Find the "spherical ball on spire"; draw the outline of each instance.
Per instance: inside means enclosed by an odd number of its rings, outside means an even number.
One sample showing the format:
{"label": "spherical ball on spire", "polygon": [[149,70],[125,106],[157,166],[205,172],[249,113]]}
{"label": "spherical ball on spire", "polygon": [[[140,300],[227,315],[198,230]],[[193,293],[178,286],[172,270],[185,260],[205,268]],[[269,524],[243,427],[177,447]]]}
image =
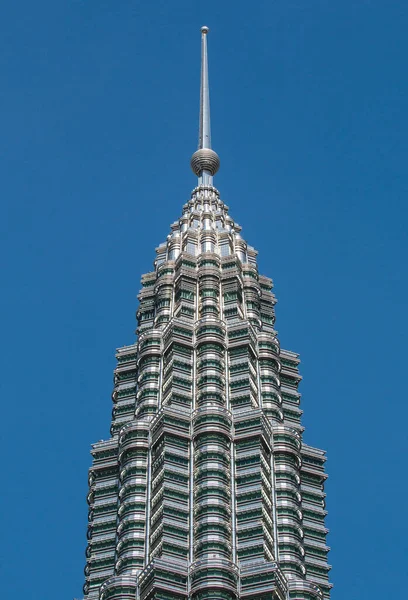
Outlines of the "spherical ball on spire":
{"label": "spherical ball on spire", "polygon": [[220,165],[220,161],[218,156],[216,152],[211,149],[207,148],[203,148],[198,150],[192,155],[191,162],[191,167],[193,171],[197,176],[201,175],[203,171],[209,172],[213,177],[219,169]]}
{"label": "spherical ball on spire", "polygon": [[201,32],[204,34],[208,34],[209,30],[210,29],[206,26],[202,26],[201,28]]}

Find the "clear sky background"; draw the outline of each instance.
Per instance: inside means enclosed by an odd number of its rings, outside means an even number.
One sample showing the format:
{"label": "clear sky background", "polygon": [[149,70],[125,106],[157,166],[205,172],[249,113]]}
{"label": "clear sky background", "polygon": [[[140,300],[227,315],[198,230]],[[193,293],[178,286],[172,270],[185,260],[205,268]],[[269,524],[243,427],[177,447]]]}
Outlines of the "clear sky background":
{"label": "clear sky background", "polygon": [[407,586],[407,309],[407,109],[408,3],[404,0],[163,1],[111,0],[2,0],[0,7],[0,51],[1,325],[2,472],[0,569],[2,598],[45,600],[81,598],[87,518],[86,493],[90,443],[109,436],[115,347],[133,343],[140,276],[151,269],[156,245],[164,240],[196,183],[188,162],[197,142],[201,24],[210,26],[209,41],[213,144],[222,161],[216,184],[248,242],[258,248],[260,271],[273,278],[278,299],[277,324],[282,346],[301,353],[305,442],[328,450],[327,506],[334,600],[402,599]]}

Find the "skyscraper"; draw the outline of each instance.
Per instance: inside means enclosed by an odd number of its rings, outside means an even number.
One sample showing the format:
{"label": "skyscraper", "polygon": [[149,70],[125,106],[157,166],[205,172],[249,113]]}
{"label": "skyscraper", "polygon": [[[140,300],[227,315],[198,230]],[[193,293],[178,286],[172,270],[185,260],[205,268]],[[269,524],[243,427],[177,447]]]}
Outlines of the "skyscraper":
{"label": "skyscraper", "polygon": [[157,248],[153,271],[142,276],[136,344],[118,349],[114,381],[111,438],[92,445],[93,463],[89,473],[89,514],[85,600],[174,600],[195,599],[321,600],[330,596],[325,525],[324,451],[304,444],[299,403],[299,356],[281,348],[276,333],[272,280],[258,273],[256,252],[241,236],[241,227],[233,220],[212,181],[219,168],[219,159],[211,145],[206,26],[200,30],[202,43],[199,145],[190,162],[199,182],[166,241]]}

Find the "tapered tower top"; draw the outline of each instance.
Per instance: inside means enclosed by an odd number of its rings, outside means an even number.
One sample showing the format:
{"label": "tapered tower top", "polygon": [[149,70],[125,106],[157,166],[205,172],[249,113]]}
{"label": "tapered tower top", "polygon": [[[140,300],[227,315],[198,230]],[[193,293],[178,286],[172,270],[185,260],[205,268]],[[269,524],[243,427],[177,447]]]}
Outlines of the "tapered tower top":
{"label": "tapered tower top", "polygon": [[207,47],[207,35],[210,29],[206,26],[201,27],[201,75],[200,98],[199,132],[198,149],[193,155],[191,159],[191,166],[193,171],[199,178],[199,185],[212,185],[212,178],[218,170],[220,165],[219,157],[211,147],[210,101],[209,94],[208,62]]}

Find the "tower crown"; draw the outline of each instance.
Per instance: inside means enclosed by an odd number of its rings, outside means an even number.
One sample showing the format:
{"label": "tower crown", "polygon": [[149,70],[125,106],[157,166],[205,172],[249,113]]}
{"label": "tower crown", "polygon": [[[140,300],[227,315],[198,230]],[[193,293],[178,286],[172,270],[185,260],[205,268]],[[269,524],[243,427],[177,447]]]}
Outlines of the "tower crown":
{"label": "tower crown", "polygon": [[299,403],[299,356],[281,348],[275,327],[275,301],[271,279],[258,273],[257,251],[241,237],[241,228],[232,218],[212,180],[220,165],[211,143],[207,48],[208,27],[201,27],[201,82],[198,150],[194,153],[190,164],[200,180],[164,242],[157,247],[153,271],[142,275],[136,343],[118,349],[114,381],[111,438],[92,445],[93,464],[89,473],[89,505],[84,600],[153,600],[203,600],[210,597],[226,600],[288,599],[329,600],[330,589],[325,538],[324,451],[304,444]]}
{"label": "tower crown", "polygon": [[209,94],[208,60],[207,43],[207,35],[210,29],[206,26],[201,27],[201,74],[200,97],[199,132],[198,150],[192,155],[191,162],[192,171],[199,177],[199,184],[212,185],[212,178],[218,170],[220,165],[220,161],[218,155],[211,147],[210,99]]}

